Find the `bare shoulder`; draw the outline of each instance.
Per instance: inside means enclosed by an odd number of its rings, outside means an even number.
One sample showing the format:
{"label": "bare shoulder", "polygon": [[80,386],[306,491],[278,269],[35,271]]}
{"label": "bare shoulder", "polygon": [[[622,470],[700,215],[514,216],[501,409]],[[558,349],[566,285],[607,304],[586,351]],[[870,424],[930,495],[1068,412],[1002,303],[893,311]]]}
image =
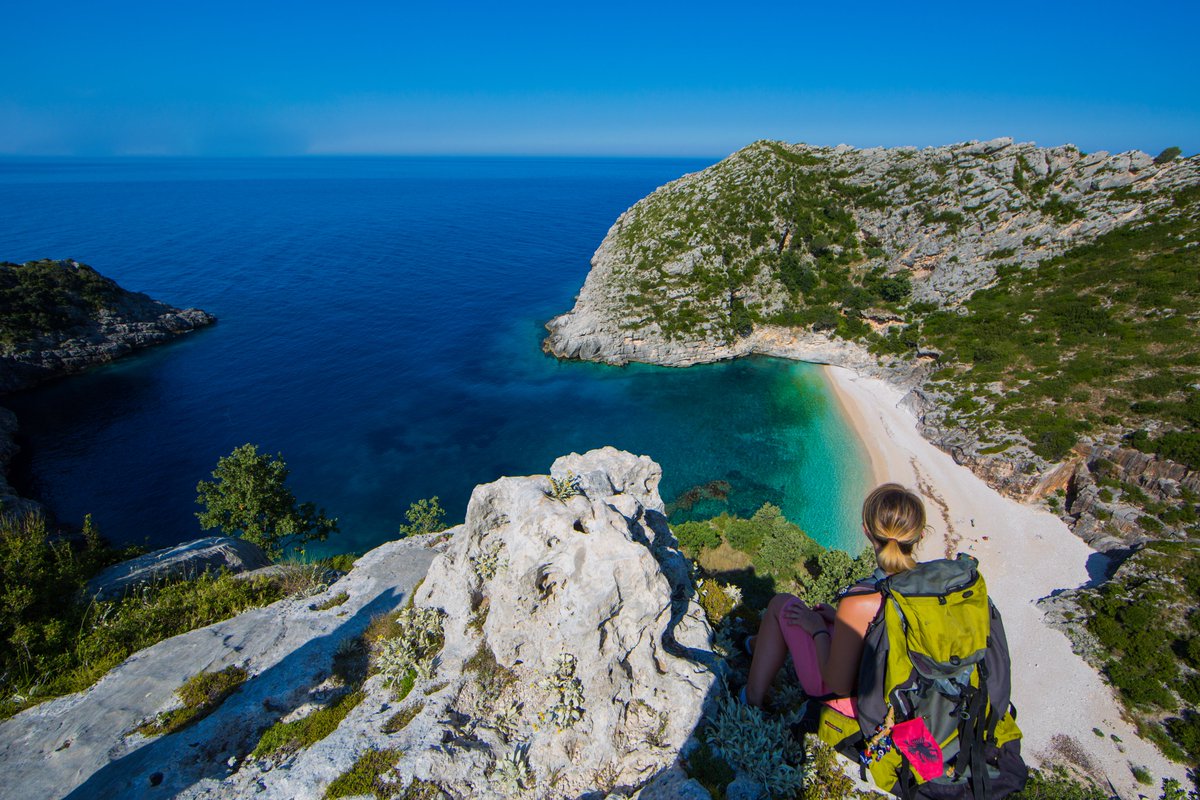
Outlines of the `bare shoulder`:
{"label": "bare shoulder", "polygon": [[882,597],[878,592],[863,593],[846,595],[839,601],[837,609],[837,617],[851,623],[860,622],[865,626],[875,615],[878,610]]}

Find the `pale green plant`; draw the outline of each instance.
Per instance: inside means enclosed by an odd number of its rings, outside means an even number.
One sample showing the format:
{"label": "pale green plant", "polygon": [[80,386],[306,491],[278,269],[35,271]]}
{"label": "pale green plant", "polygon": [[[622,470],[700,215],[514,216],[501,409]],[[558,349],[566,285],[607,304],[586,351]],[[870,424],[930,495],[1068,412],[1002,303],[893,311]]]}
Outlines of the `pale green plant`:
{"label": "pale green plant", "polygon": [[579,478],[572,472],[568,471],[564,478],[549,477],[550,485],[550,491],[548,495],[553,498],[560,501],[564,501],[574,496],[583,494],[579,484]]}
{"label": "pale green plant", "polygon": [[734,608],[742,604],[743,598],[742,590],[737,586],[733,584],[721,584],[721,588],[728,598]]}
{"label": "pale green plant", "polygon": [[498,733],[505,742],[509,743],[517,739],[517,735],[523,704],[513,700],[505,706],[496,710],[487,724]]}
{"label": "pale green plant", "polygon": [[529,744],[522,744],[516,746],[512,751],[496,761],[491,776],[491,781],[503,792],[504,796],[513,796],[518,795],[533,788],[536,782],[528,757]]}
{"label": "pale green plant", "polygon": [[500,553],[503,545],[499,544],[479,554],[470,556],[470,560],[475,573],[482,583],[489,581],[501,570],[507,566],[506,562],[501,562]]}
{"label": "pale green plant", "polygon": [[376,659],[376,666],[383,677],[386,685],[393,686],[402,683],[410,673],[418,680],[430,679],[436,670],[437,658],[444,641],[443,613],[440,609],[409,606],[398,612],[395,621],[398,631],[396,635],[383,641]]}
{"label": "pale green plant", "polygon": [[706,738],[729,764],[764,786],[771,797],[790,797],[799,794],[803,787],[805,773],[801,765],[804,755],[801,745],[790,733],[786,719],[766,716],[759,708],[742,704],[731,698],[719,700]]}
{"label": "pale green plant", "polygon": [[[1173,778],[1163,778],[1161,786],[1162,792],[1160,796],[1160,800],[1200,800],[1200,788],[1195,788],[1185,791],[1178,780]],[[1193,772],[1193,778],[1197,777]]]}
{"label": "pale green plant", "polygon": [[561,729],[571,727],[584,716],[584,696],[581,682],[576,676],[577,659],[569,653],[562,653],[555,658],[553,674],[540,682],[541,686],[550,690],[555,694],[556,698],[548,713],[552,721]]}

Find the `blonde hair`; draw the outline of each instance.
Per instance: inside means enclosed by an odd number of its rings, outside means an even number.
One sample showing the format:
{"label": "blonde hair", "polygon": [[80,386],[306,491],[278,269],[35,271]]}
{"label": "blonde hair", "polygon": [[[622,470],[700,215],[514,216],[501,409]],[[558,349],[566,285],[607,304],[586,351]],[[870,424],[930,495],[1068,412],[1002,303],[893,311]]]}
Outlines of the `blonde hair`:
{"label": "blonde hair", "polygon": [[863,522],[869,536],[878,546],[876,556],[879,565],[888,575],[913,569],[917,564],[911,553],[923,535],[926,525],[925,509],[919,496],[896,483],[886,483],[873,490],[864,501],[862,511]]}

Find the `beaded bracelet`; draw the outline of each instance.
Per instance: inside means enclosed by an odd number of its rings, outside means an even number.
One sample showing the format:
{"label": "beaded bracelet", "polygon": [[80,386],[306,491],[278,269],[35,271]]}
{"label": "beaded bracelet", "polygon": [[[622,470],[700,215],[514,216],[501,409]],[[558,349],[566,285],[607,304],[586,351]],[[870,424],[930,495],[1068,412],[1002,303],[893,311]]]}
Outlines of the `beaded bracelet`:
{"label": "beaded bracelet", "polygon": [[822,634],[829,636],[830,634],[828,630],[818,630],[818,631],[810,635],[814,637],[817,635]]}

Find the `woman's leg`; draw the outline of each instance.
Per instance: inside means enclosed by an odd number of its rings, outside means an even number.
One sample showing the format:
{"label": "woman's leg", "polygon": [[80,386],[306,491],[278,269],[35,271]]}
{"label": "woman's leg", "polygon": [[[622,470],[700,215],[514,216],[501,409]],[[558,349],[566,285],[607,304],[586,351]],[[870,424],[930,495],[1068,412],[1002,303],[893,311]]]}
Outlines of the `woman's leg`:
{"label": "woman's leg", "polygon": [[766,695],[775,676],[784,664],[788,651],[780,626],[780,614],[788,601],[795,599],[792,595],[778,594],[770,602],[763,616],[755,643],[746,689],[747,700],[750,705],[761,707],[765,701]]}

